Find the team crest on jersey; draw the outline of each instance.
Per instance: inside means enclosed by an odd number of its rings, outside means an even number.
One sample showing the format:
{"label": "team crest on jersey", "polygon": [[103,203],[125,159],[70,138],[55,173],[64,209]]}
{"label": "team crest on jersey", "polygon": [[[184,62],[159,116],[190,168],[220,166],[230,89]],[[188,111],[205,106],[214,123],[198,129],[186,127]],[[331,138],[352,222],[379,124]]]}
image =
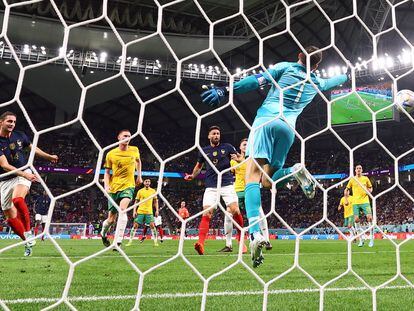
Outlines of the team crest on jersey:
{"label": "team crest on jersey", "polygon": [[12,142],[9,146],[10,150],[14,150],[16,147],[17,146],[13,143]]}
{"label": "team crest on jersey", "polygon": [[212,161],[215,166],[218,162],[218,159],[213,159]]}
{"label": "team crest on jersey", "polygon": [[213,156],[217,156],[218,155],[217,151],[214,151],[213,154]]}
{"label": "team crest on jersey", "polygon": [[225,150],[221,149],[221,153],[224,155],[225,154]]}
{"label": "team crest on jersey", "polygon": [[16,142],[19,148],[22,148],[22,141],[21,140],[17,140]]}

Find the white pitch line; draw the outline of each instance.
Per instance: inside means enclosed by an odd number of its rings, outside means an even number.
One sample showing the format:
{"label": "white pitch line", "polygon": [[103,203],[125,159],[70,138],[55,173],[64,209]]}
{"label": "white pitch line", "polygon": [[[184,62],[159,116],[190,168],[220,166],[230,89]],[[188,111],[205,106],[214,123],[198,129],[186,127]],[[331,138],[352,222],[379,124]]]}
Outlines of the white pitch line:
{"label": "white pitch line", "polygon": [[[21,256],[0,256],[0,260],[20,259],[24,260],[39,259],[61,259],[63,260],[62,256],[32,256],[29,258]],[[177,254],[175,253],[169,255],[128,255],[128,257],[133,258],[169,258]],[[300,256],[329,255],[347,255],[347,252],[320,252],[316,253],[301,253]],[[206,254],[201,257],[237,257],[239,255],[235,252],[234,254]],[[395,253],[395,251],[356,251],[351,254],[365,254],[388,253]],[[265,256],[294,256],[294,253],[266,253]],[[104,256],[99,256],[93,259],[121,258],[119,255],[102,255]],[[72,256],[68,255],[69,258],[74,259],[83,258],[89,256],[89,254],[85,254],[84,256]],[[200,257],[199,255],[193,254],[183,254],[187,257]],[[400,251],[400,253],[414,253],[414,251]],[[246,254],[243,256],[251,256]]]}
{"label": "white pitch line", "polygon": [[[93,301],[118,300],[136,299],[136,295],[115,295],[113,296],[88,296],[68,297],[68,300],[72,302]],[[185,298],[202,297],[203,293],[197,293],[191,292],[189,293],[175,293],[153,294],[146,294],[142,295],[142,299],[166,299]],[[3,300],[4,303],[9,304],[43,303],[52,303],[57,301],[61,298],[23,298],[25,299]],[[246,296],[263,295],[263,291],[229,291],[227,292],[210,292],[206,295],[212,297],[223,296]],[[316,293],[320,291],[319,289],[311,288],[307,288],[303,289],[292,289],[272,290],[268,291],[269,295],[300,293]],[[326,288],[325,291],[335,292],[342,291],[364,291],[369,289],[365,287],[348,287],[344,288]],[[413,287],[406,285],[404,286],[387,286],[380,289],[407,289]]]}

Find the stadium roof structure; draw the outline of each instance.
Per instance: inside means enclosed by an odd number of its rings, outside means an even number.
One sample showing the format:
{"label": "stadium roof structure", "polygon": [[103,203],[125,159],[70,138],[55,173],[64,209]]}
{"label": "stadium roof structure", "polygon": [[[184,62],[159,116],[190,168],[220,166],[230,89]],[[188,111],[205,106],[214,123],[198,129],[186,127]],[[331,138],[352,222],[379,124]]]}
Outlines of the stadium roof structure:
{"label": "stadium roof structure", "polygon": [[[23,85],[23,102],[34,119],[42,120],[49,126],[55,122],[67,121],[77,113],[76,103],[79,99],[79,89],[64,64],[55,63],[27,72]],[[13,44],[19,47],[24,64],[42,60],[39,48],[43,47],[48,54],[58,50],[62,43],[63,29],[49,1],[44,1],[12,9],[10,16],[8,35]],[[105,21],[100,21],[71,30],[68,47],[74,52],[69,58],[83,83],[88,84],[113,75],[116,70],[116,59],[121,53],[120,44]],[[358,1],[357,13],[364,26],[356,18],[348,19],[335,23],[335,45],[349,61],[355,64],[360,58],[369,59],[372,54],[372,42],[366,28],[376,34],[392,27],[391,8],[385,0]],[[336,22],[353,13],[352,0],[318,0],[316,6],[313,1],[284,1],[289,5],[302,4],[291,7],[291,31],[304,46],[313,44],[322,48],[329,45],[331,36],[330,24],[324,14]],[[162,40],[158,36],[132,45],[127,50],[133,64],[134,58],[158,65],[160,70],[146,70],[132,70],[126,74],[141,97],[147,100],[170,90],[175,82],[174,59]],[[208,47],[209,26],[193,1],[185,1],[164,7],[162,31],[178,58],[182,58]],[[249,26],[240,15],[214,26],[214,48],[231,73],[255,66],[258,62],[258,40]],[[134,126],[135,119],[131,119],[131,115],[136,114],[138,103],[121,78],[89,91],[85,108],[85,117],[98,125],[109,121],[126,123],[125,126]],[[108,0],[108,16],[126,42],[147,36],[157,30],[158,8],[154,1]],[[148,105],[144,126],[155,129],[161,128],[176,131],[185,131],[194,126],[194,119],[178,93],[174,93]],[[244,0],[244,14],[262,38],[286,30],[286,6],[280,1]],[[298,46],[289,34],[285,34],[263,41],[264,66],[286,60],[295,62],[299,50]],[[102,13],[102,1],[59,0],[55,2],[68,25],[95,18]],[[326,106],[317,98],[317,104],[310,105],[298,122],[299,133],[313,133],[326,126]],[[197,111],[203,113],[209,110],[200,103],[200,86],[205,83],[225,83],[219,79],[205,79],[199,75],[182,77],[181,88]],[[212,22],[239,12],[239,1],[204,0],[198,2]],[[6,59],[2,53],[3,59],[0,63],[0,94],[2,102],[7,101],[14,93],[17,75],[12,59]],[[221,124],[224,131],[231,133],[246,132],[246,127],[234,112],[227,109],[209,118],[205,122]],[[235,99],[235,103],[248,122],[252,122],[257,108],[266,94],[264,89]],[[410,1],[396,8],[397,24],[399,30],[414,44],[414,36],[412,32],[414,3]],[[392,30],[379,37],[377,54],[386,53],[397,55],[407,44]],[[212,53],[206,53],[184,63],[215,67],[219,64]],[[334,49],[330,48],[325,53],[323,66],[346,64]],[[376,73],[369,72],[359,79],[365,82],[377,81],[380,74],[386,77],[386,73],[380,71]],[[88,58],[101,58],[100,53],[105,53],[104,67],[86,62]],[[412,74],[401,80],[402,86],[412,79]],[[45,111],[54,111],[56,115],[48,114],[45,122]],[[164,0],[158,2],[162,5],[173,2]],[[29,46],[29,57],[23,51]],[[0,10],[4,11],[4,6],[0,3]]]}

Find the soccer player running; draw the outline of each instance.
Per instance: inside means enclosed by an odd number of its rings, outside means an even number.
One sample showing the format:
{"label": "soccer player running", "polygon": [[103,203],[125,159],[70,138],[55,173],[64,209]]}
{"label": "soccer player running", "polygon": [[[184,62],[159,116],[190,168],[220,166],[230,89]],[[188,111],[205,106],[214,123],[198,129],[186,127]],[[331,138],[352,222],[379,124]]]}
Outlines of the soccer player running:
{"label": "soccer player running", "polygon": [[[294,141],[295,135],[293,130],[296,124],[296,120],[303,110],[313,99],[318,92],[309,81],[305,81],[306,77],[306,65],[307,59],[305,54],[300,51],[297,62],[282,62],[277,64],[267,72],[249,76],[235,83],[233,89],[235,94],[246,93],[271,83],[271,87],[266,98],[258,110],[249,135],[246,155],[249,156],[246,171],[246,177],[245,200],[247,217],[251,226],[249,229],[251,241],[250,245],[253,268],[263,263],[262,249],[266,242],[260,231],[259,223],[261,202],[260,185],[260,180],[265,188],[271,186],[266,177],[262,179],[262,173],[253,160],[253,158],[273,181],[278,180],[289,174],[296,172],[293,177],[298,181],[307,198],[313,198],[315,194],[315,184],[307,170],[299,165],[288,168],[283,168],[289,150]],[[322,59],[322,54],[317,47],[311,46],[306,48],[306,52],[310,54],[310,78],[320,91],[325,91],[344,83],[348,80],[347,75],[339,75],[329,79],[321,79],[314,73]],[[228,87],[213,87],[201,94],[203,103],[216,107],[228,95]],[[280,91],[272,82],[272,77],[282,89],[290,87],[283,92],[283,106],[280,105],[281,96]],[[286,120],[278,118],[282,112]]]}
{"label": "soccer player running", "polygon": [[162,217],[158,212],[158,216],[154,217],[154,222],[155,228],[161,243],[163,243],[163,239],[164,233],[162,227]]}
{"label": "soccer player running", "polygon": [[[104,184],[105,189],[111,197],[119,206],[120,210],[126,210],[131,200],[133,199],[135,187],[142,183],[140,153],[138,147],[129,145],[131,136],[131,132],[125,129],[118,132],[117,139],[120,141],[119,146],[108,152],[105,163]],[[107,237],[108,232],[117,219],[118,211],[112,203],[108,200],[108,217],[103,223],[101,233],[102,241],[105,247],[109,247],[110,243]],[[118,245],[121,245],[128,220],[127,213],[121,213],[118,218],[117,226],[115,232],[115,240]],[[135,180],[135,171],[137,171],[137,176]]]}
{"label": "soccer player running", "polygon": [[[25,198],[29,191],[32,182],[38,182],[37,176],[33,174],[29,168],[24,171],[17,171],[13,174],[0,178],[1,206],[8,224],[17,235],[23,240],[29,239],[31,233],[31,223],[29,211],[25,201]],[[12,112],[8,111],[0,115],[0,174],[12,171],[24,166],[27,162],[25,148],[33,148],[32,144],[24,132],[14,131],[16,124],[17,116]],[[49,154],[36,147],[35,155],[54,163],[58,162],[58,156]],[[35,241],[25,243],[25,249],[24,256],[31,256],[32,252],[32,247],[35,245]]]}
{"label": "soccer player running", "polygon": [[[209,230],[210,221],[212,217],[214,210],[217,206],[216,199],[222,197],[226,205],[228,212],[232,214],[235,222],[241,227],[243,227],[243,219],[238,206],[238,198],[233,185],[233,177],[230,171],[222,174],[221,189],[217,189],[217,175],[213,168],[206,162],[205,185],[206,187],[203,197],[203,210],[205,210],[199,226],[199,241],[193,246],[199,255],[204,255],[204,243]],[[208,133],[209,145],[202,148],[203,151],[213,164],[219,172],[220,171],[230,168],[230,159],[241,161],[241,157],[232,145],[220,142],[220,128],[217,126],[210,126]],[[186,175],[185,180],[189,181],[194,179],[202,170],[205,160],[201,152],[199,152],[197,163],[194,167],[192,174]],[[240,230],[238,230],[237,236],[237,240],[240,240]],[[246,246],[243,243],[243,248]]]}
{"label": "soccer player running", "polygon": [[[232,160],[230,162],[232,168],[231,170],[235,177],[235,181],[234,185],[235,189],[238,199],[239,208],[241,211],[245,209],[245,181],[246,167],[247,163],[245,162],[239,165],[238,161]],[[220,251],[225,252],[232,252],[232,240],[233,224],[229,216],[225,215],[224,229],[226,236],[226,246]],[[270,242],[268,230],[267,220],[264,216],[263,210],[261,207],[260,211],[262,220],[259,223],[261,231],[266,241],[266,249],[271,251],[272,247]],[[247,145],[247,137],[241,140],[239,148],[240,148],[240,153],[243,161],[245,160],[245,156]]]}
{"label": "soccer player running", "polygon": [[[36,199],[34,203],[35,217],[35,223],[34,234],[37,235],[39,230],[40,225],[44,230],[47,220],[47,216],[51,200],[44,190]],[[42,237],[42,242],[44,239],[44,234]]]}
{"label": "soccer player running", "polygon": [[140,189],[137,193],[135,203],[139,205],[134,208],[133,216],[134,220],[133,227],[130,232],[130,236],[129,241],[126,246],[130,246],[132,244],[135,233],[139,226],[149,225],[152,232],[153,237],[154,241],[154,246],[158,246],[157,237],[157,231],[154,224],[153,207],[155,207],[155,216],[158,217],[159,215],[158,199],[156,195],[156,190],[150,187],[151,183],[150,179],[144,179],[144,188]]}
{"label": "soccer player running", "polygon": [[338,211],[344,210],[344,226],[347,227],[351,236],[355,236],[357,234],[354,226],[355,224],[353,210],[353,197],[348,194],[350,193],[346,193],[340,200],[340,202],[338,206]]}
{"label": "soccer player running", "polygon": [[[368,193],[372,193],[373,188],[371,182],[368,177],[362,175],[363,170],[361,165],[357,165],[355,168],[355,175],[349,181],[344,191],[344,196],[349,195],[350,190],[352,190],[353,202],[353,211],[355,222],[355,227],[357,232],[361,232],[363,231],[360,224],[360,217],[359,219],[360,211],[364,213],[367,219],[369,226],[372,226],[372,215],[370,203]],[[369,247],[374,247],[374,242],[373,227],[370,230],[370,238]],[[358,246],[361,247],[364,245],[364,238],[362,234]]]}

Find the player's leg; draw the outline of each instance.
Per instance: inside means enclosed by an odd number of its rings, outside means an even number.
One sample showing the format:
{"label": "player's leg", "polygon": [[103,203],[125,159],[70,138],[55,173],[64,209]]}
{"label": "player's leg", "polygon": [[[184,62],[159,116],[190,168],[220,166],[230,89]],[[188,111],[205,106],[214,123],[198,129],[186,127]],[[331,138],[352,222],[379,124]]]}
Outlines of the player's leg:
{"label": "player's leg", "polygon": [[15,178],[17,183],[14,187],[12,195],[12,202],[17,210],[23,224],[25,228],[25,234],[27,238],[31,236],[31,222],[29,210],[25,200],[26,195],[27,195],[30,188],[31,182],[21,177]]}
{"label": "player's leg", "polygon": [[158,246],[158,242],[157,231],[155,227],[154,220],[154,219],[153,215],[147,214],[146,217],[146,222],[149,223],[150,228],[152,233],[152,237],[154,242],[154,246]]}
{"label": "player's leg", "polygon": [[[102,242],[103,243],[106,248],[110,245],[110,241],[108,240],[107,235],[108,232],[116,221],[118,213],[118,211],[114,205],[108,200],[108,215],[107,219],[104,220],[102,224],[101,234]],[[118,199],[118,193],[109,193],[109,195],[116,203]]]}
{"label": "player's leg", "polygon": [[[233,219],[238,225],[240,228],[244,228],[244,224],[243,217],[240,211],[238,203],[238,197],[232,185],[221,188],[223,189],[222,190],[222,196],[228,210],[232,215]],[[236,237],[237,241],[241,240],[241,244],[239,243],[240,244],[242,248],[242,252],[245,253],[247,252],[247,248],[244,243],[244,237],[241,236],[241,231],[238,227],[237,229],[237,233]]]}
{"label": "player's leg", "polygon": [[264,238],[266,242],[266,247],[265,245],[266,250],[270,250],[272,249],[272,245],[270,242],[268,227],[267,218],[266,219],[262,206],[260,209],[260,217],[261,219],[259,223],[260,229]]}
{"label": "player's leg", "polygon": [[148,225],[143,224],[145,225],[144,226],[141,238],[140,239],[140,243],[143,243],[145,241],[148,229]]}
{"label": "player's leg", "polygon": [[129,241],[126,245],[126,246],[130,246],[132,244],[133,240],[134,237],[136,232],[139,227],[138,218],[138,214],[137,217],[135,217],[133,221],[133,225],[130,231]]}
{"label": "player's leg", "polygon": [[[218,251],[220,252],[232,252],[232,239],[233,227],[232,216],[230,215],[225,214],[224,221],[224,232],[226,241],[225,245],[226,246]],[[226,210],[230,213],[229,209]]]}
{"label": "player's leg", "polygon": [[[246,209],[246,214],[249,223],[250,245],[251,255],[253,267],[256,267],[263,263],[262,248],[265,246],[266,242],[261,233],[259,224],[260,218],[261,198],[260,187],[261,171],[251,158],[247,161],[246,174],[245,203]],[[267,162],[265,159],[258,158],[256,160],[261,167],[264,167]]]}
{"label": "player's leg", "polygon": [[362,247],[364,244],[364,237],[362,233],[363,231],[360,224],[359,211],[360,211],[359,204],[354,204],[353,207],[354,218],[355,224],[355,229],[357,233],[357,234],[361,234],[358,240],[359,240],[358,247]]}
{"label": "player's leg", "polygon": [[115,231],[115,239],[117,244],[120,246],[123,240],[128,220],[128,217],[126,212],[124,212],[128,207],[131,200],[132,196],[127,196],[129,197],[122,197],[119,204],[119,207],[121,211],[118,216],[118,219]]}
{"label": "player's leg", "polygon": [[163,243],[163,238],[164,234],[163,229],[161,225],[157,225],[159,226],[156,226],[156,229],[160,238],[160,242]]}
{"label": "player's leg", "polygon": [[203,210],[204,212],[201,218],[199,229],[199,237],[198,242],[195,243],[194,247],[199,255],[204,255],[204,245],[209,229],[210,221],[213,214],[213,210],[217,204],[217,188],[206,188],[203,197]]}
{"label": "player's leg", "polygon": [[370,234],[370,238],[369,247],[373,247],[374,245],[374,231],[372,225],[372,214],[371,207],[369,203],[365,203],[363,207],[364,213],[365,214],[370,228],[369,230]]}
{"label": "player's leg", "polygon": [[39,231],[39,228],[41,224],[42,219],[42,215],[41,215],[37,213],[35,215],[35,220],[34,235],[37,236]]}

